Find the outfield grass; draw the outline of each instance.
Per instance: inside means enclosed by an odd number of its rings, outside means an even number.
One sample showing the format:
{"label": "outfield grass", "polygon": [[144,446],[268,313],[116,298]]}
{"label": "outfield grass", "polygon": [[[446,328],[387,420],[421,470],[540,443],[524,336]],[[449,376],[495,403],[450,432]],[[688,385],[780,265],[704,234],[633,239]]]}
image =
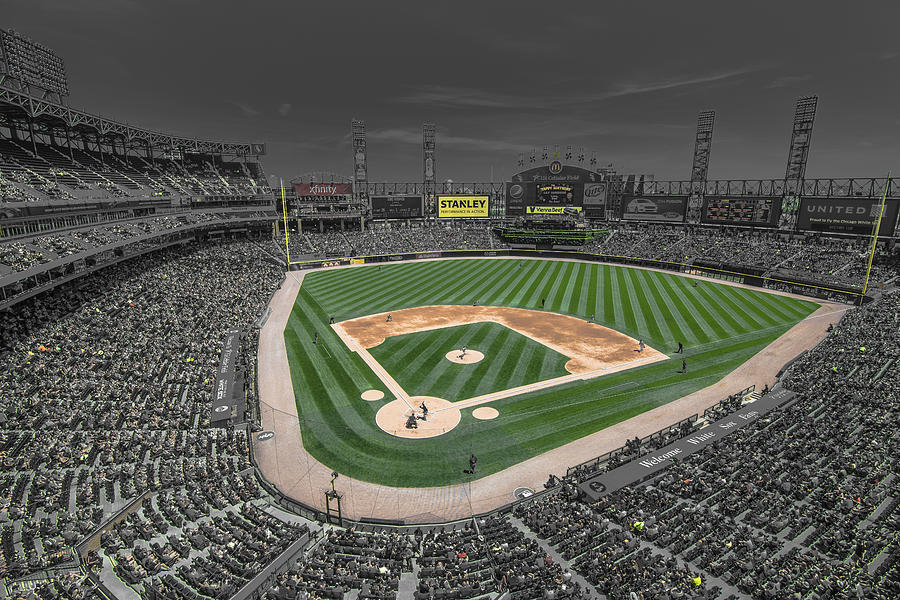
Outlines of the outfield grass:
{"label": "outfield grass", "polygon": [[[694,287],[691,280],[678,275],[624,267],[564,261],[469,259],[390,264],[310,273],[305,278],[284,333],[304,444],[310,453],[326,465],[354,478],[400,487],[442,485],[466,480],[462,470],[470,453],[479,456],[479,476],[490,474],[715,383],[817,308],[816,303],[705,281]],[[392,397],[389,393],[383,402],[364,402],[358,397],[365,389],[387,389],[356,354],[350,352],[328,325],[330,315],[338,321],[380,312],[431,304],[489,305],[539,309],[543,298],[548,310],[583,318],[595,315],[595,321],[671,354],[679,341],[685,344],[688,373],[679,375],[681,357],[594,379],[493,402],[501,416],[493,421],[478,421],[464,408],[459,426],[444,435],[424,440],[398,439],[379,430],[373,416]],[[389,369],[396,378],[424,379],[431,366],[423,364],[421,369]],[[319,332],[319,345],[311,344],[314,332]]]}
{"label": "outfield grass", "polygon": [[[436,396],[453,402],[570,374],[564,367],[569,358],[517,332],[497,323],[479,323],[389,337],[369,351],[408,394]],[[478,363],[469,365],[455,364],[445,358],[446,353],[464,346],[485,353],[485,359]]]}

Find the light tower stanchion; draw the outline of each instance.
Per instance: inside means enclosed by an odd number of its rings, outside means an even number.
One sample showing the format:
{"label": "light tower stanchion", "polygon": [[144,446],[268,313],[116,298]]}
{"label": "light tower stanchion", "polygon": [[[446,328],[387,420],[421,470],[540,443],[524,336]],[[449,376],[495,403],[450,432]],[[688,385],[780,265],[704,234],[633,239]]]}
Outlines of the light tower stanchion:
{"label": "light tower stanchion", "polygon": [[338,475],[337,471],[333,471],[331,481],[331,490],[325,492],[326,502],[326,523],[334,524],[342,528],[342,509],[341,505],[342,499],[342,495],[336,491],[334,482]]}

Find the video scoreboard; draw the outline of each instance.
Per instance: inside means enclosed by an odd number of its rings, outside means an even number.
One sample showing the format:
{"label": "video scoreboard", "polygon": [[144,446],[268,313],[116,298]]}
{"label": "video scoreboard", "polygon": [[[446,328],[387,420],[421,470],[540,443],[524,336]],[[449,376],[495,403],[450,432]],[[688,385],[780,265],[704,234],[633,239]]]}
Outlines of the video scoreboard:
{"label": "video scoreboard", "polygon": [[701,221],[705,223],[716,224],[742,224],[756,226],[776,226],[778,214],[780,210],[780,199],[772,197],[742,197],[706,196]]}
{"label": "video scoreboard", "polygon": [[389,196],[371,196],[371,210],[373,219],[407,219],[422,218],[424,214],[423,205],[423,197],[420,195],[393,195]]}

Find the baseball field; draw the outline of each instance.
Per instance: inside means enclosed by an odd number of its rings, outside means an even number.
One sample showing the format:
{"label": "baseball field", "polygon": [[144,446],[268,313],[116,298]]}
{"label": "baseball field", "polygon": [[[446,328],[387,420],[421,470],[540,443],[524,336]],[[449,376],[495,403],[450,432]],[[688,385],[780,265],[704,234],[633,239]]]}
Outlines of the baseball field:
{"label": "baseball field", "polygon": [[[463,259],[375,265],[308,273],[303,280],[284,334],[304,448],[323,464],[352,478],[395,487],[441,486],[466,481],[469,455],[478,456],[477,477],[486,476],[715,383],[819,307],[815,303],[753,290],[648,270],[577,262],[543,260]],[[419,425],[415,430],[404,426],[411,414]],[[679,341],[684,345],[684,354],[675,354]],[[429,414],[422,414],[420,401],[428,405]]]}

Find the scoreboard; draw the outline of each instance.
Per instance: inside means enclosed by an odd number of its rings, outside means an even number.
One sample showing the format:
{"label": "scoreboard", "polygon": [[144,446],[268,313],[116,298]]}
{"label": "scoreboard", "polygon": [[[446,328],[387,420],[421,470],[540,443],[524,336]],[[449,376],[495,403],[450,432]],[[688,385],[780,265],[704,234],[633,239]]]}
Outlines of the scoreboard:
{"label": "scoreboard", "polygon": [[744,197],[706,196],[701,221],[705,223],[716,224],[741,224],[757,226],[775,226],[780,208],[780,199],[773,197]]}
{"label": "scoreboard", "polygon": [[407,219],[422,218],[424,213],[423,206],[423,197],[420,195],[394,195],[390,196],[370,196],[371,204],[372,218],[377,219]]}

